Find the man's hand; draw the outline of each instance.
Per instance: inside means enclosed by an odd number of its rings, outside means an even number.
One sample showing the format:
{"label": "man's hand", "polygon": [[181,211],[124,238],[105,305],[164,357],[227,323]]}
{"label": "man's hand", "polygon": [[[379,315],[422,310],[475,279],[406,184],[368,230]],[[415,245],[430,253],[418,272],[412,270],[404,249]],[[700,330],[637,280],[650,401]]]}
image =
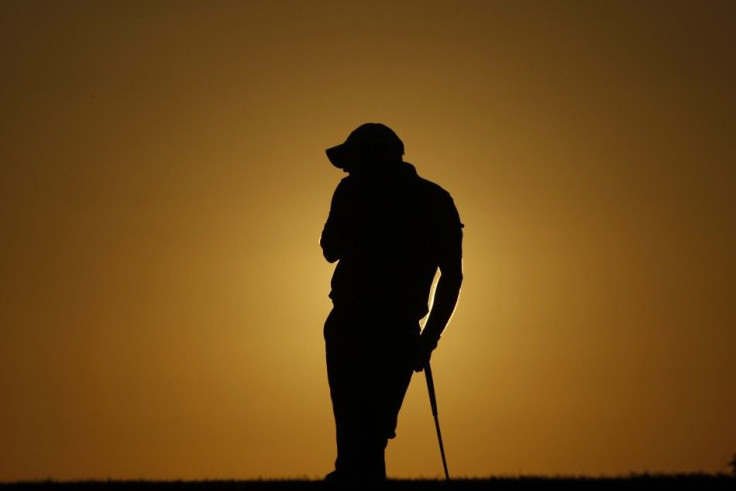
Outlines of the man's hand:
{"label": "man's hand", "polygon": [[420,336],[415,348],[413,364],[415,372],[422,372],[430,360],[432,352],[437,346],[437,340],[431,339],[426,335]]}

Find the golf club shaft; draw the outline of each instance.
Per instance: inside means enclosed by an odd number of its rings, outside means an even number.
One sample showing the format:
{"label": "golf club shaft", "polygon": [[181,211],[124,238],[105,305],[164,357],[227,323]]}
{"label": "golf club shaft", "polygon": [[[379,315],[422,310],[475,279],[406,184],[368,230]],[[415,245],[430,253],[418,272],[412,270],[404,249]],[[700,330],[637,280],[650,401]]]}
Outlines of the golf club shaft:
{"label": "golf club shaft", "polygon": [[438,416],[438,412],[435,392],[433,378],[430,364],[428,361],[424,370],[426,378],[430,401],[440,448],[443,466],[446,480],[450,480],[445,454]]}

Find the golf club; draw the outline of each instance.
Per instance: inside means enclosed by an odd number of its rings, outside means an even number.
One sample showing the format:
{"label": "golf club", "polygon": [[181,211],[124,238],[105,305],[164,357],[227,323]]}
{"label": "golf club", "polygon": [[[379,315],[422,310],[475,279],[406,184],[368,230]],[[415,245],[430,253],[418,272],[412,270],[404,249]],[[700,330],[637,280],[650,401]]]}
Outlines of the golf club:
{"label": "golf club", "polygon": [[438,416],[438,412],[435,391],[432,373],[430,364],[428,361],[424,370],[426,378],[430,401],[440,448],[443,466],[446,480],[450,480],[445,454],[440,428]]}

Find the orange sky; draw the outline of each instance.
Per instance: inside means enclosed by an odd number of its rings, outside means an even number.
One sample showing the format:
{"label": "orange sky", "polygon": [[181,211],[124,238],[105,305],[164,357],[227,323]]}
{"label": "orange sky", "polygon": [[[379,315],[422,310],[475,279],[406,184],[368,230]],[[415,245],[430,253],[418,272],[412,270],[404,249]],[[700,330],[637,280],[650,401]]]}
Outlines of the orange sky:
{"label": "orange sky", "polygon": [[[465,286],[454,318],[433,360],[443,434],[451,473],[458,476],[723,471],[736,448],[736,309],[736,199],[735,194],[736,51],[734,2],[708,1],[400,1],[396,2],[10,1],[0,3],[0,227],[0,480],[104,478],[191,479],[320,477],[333,468],[334,434],[323,356],[322,331],[332,266],[323,260],[317,243],[340,172],[328,164],[323,152],[365,121],[390,125],[406,143],[406,159],[453,194],[465,225]],[[413,381],[386,457],[391,477],[439,477],[442,469],[423,377]]]}

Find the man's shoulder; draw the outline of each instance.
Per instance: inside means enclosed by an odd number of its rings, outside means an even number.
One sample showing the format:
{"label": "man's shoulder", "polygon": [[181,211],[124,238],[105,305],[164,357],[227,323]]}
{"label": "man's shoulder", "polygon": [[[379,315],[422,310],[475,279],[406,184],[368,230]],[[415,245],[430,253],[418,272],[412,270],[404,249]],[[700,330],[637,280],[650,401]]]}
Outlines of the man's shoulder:
{"label": "man's shoulder", "polygon": [[418,175],[416,175],[415,180],[416,186],[420,193],[427,198],[440,204],[444,204],[453,205],[453,200],[451,194],[444,188],[440,185],[428,179]]}
{"label": "man's shoulder", "polygon": [[449,191],[438,184],[417,174],[415,177],[416,188],[420,191],[418,193],[432,215],[436,217],[443,223],[454,228],[457,227],[462,228],[463,224],[460,220],[459,214],[454,201]]}
{"label": "man's shoulder", "polygon": [[419,185],[424,187],[427,192],[434,193],[439,195],[450,196],[450,193],[440,185],[428,179],[421,176],[417,175],[417,179],[419,183]]}

